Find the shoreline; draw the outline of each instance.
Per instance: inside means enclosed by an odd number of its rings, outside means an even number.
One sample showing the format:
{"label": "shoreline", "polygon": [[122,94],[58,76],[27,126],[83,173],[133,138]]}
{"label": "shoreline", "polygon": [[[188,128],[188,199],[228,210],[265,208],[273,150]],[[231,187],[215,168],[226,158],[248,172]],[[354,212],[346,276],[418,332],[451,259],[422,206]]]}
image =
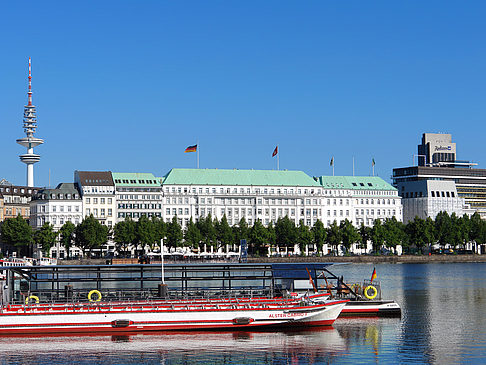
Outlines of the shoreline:
{"label": "shoreline", "polygon": [[[486,255],[471,254],[465,255],[459,255],[455,254],[449,255],[441,254],[443,255],[404,255],[398,256],[394,255],[386,256],[370,256],[366,255],[356,256],[323,256],[319,257],[313,256],[270,257],[249,257],[247,263],[277,263],[282,262],[286,263],[313,262],[346,263],[395,263],[393,264],[403,263],[486,263]],[[102,265],[107,263],[107,259],[82,259],[80,260],[60,260],[57,265]],[[109,263],[118,264],[138,264],[138,259],[116,259]],[[183,264],[196,263],[212,263],[201,261],[180,261],[171,263],[179,263]],[[226,261],[220,261],[219,263]]]}
{"label": "shoreline", "polygon": [[260,262],[264,263],[283,262],[313,262],[352,263],[486,263],[486,255],[471,254],[467,255],[448,255],[442,254],[440,255],[404,255],[398,256],[394,255],[386,256],[369,256],[365,255],[357,256],[329,256],[315,257],[311,256],[305,257],[272,257],[248,258],[248,263],[255,263]]}

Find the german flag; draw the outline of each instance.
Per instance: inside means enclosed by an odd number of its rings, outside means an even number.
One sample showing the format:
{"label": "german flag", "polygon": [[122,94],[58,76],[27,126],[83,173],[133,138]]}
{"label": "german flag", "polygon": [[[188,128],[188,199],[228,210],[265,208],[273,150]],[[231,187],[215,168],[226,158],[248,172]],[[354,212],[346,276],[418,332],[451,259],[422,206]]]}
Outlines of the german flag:
{"label": "german flag", "polygon": [[197,150],[197,145],[191,145],[193,146],[189,146],[185,149],[184,153],[192,152],[196,152]]}
{"label": "german flag", "polygon": [[374,267],[373,272],[374,273],[372,273],[370,282],[372,283],[375,278],[376,280],[377,274],[376,275],[376,270]]}

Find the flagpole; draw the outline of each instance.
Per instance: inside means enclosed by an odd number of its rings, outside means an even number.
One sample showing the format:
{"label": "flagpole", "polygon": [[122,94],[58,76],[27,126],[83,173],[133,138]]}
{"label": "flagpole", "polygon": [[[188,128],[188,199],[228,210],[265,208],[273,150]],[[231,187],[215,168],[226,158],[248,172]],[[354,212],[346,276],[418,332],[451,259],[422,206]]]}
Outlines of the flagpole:
{"label": "flagpole", "polygon": [[197,157],[197,169],[199,169],[199,150],[200,148],[198,140],[197,141],[196,147]]}
{"label": "flagpole", "polygon": [[279,170],[279,152],[280,152],[278,148],[278,143],[277,146],[277,170]]}
{"label": "flagpole", "polygon": [[352,165],[353,176],[355,176],[355,164],[354,155],[352,161],[353,162]]}

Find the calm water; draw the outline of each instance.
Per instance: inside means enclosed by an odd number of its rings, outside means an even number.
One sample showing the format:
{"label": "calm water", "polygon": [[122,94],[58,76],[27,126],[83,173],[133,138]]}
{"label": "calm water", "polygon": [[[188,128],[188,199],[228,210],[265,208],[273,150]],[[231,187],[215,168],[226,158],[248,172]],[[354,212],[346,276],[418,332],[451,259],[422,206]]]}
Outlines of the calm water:
{"label": "calm water", "polygon": [[[393,298],[402,306],[403,314],[402,319],[338,319],[332,328],[297,332],[276,332],[172,333],[126,336],[0,338],[0,364],[188,364],[204,363],[211,364],[345,364],[368,363],[431,363],[435,364],[486,363],[486,264],[375,264],[385,298]],[[335,265],[332,271],[345,277],[348,283],[370,278],[374,265]]]}

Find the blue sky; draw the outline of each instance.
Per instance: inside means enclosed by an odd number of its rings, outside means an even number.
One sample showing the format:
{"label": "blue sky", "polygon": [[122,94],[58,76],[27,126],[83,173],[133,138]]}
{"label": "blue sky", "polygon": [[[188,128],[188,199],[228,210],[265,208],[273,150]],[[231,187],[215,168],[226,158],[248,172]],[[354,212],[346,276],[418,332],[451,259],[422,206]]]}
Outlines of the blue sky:
{"label": "blue sky", "polygon": [[24,136],[22,128],[23,107],[26,103],[28,56],[32,57],[34,103],[37,107],[38,123],[37,137],[45,139],[45,144],[35,149],[42,159],[35,167],[36,186],[48,186],[50,170],[51,185],[73,181],[73,170],[108,170],[120,172],[151,172],[160,177],[174,167],[196,167],[196,153],[183,154],[185,147],[200,141],[200,168],[276,169],[276,159],[271,156],[275,145],[279,144],[280,169],[302,170],[312,176],[331,175],[330,158],[335,157],[335,175],[351,175],[354,156],[356,175],[371,175],[371,158],[376,160],[375,173],[389,182],[393,167],[409,166],[423,132],[449,132],[457,144],[458,158],[482,163],[486,161],[485,136],[486,46],[486,3],[482,1],[372,1],[117,1],[79,2],[33,1],[4,2],[0,8],[1,55],[0,60],[0,176],[16,184],[25,184],[26,167],[17,156],[25,151],[15,140]]}

